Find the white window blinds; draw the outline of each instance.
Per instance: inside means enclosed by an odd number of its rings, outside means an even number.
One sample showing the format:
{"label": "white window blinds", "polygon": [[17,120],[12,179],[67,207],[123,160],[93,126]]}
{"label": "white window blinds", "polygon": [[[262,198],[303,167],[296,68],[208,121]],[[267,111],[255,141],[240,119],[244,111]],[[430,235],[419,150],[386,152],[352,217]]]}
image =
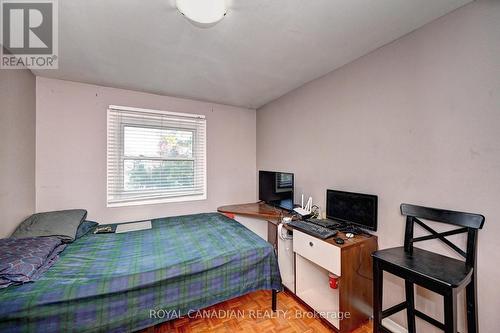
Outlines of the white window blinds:
{"label": "white window blinds", "polygon": [[107,179],[107,200],[108,206],[114,206],[188,200],[200,200],[206,198],[206,121],[204,116],[115,106],[110,106],[108,110]]}

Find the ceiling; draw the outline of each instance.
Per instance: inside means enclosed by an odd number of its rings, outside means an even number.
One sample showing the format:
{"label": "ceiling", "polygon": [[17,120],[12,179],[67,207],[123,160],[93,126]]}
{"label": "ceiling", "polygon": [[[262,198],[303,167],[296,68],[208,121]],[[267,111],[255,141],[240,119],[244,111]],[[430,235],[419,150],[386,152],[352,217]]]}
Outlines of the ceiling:
{"label": "ceiling", "polygon": [[174,0],[72,0],[59,2],[59,70],[34,70],[35,75],[81,82],[253,108],[257,108],[308,82],[376,49],[467,3],[472,0],[232,0],[226,17],[217,25],[206,30],[191,25],[175,8]]}

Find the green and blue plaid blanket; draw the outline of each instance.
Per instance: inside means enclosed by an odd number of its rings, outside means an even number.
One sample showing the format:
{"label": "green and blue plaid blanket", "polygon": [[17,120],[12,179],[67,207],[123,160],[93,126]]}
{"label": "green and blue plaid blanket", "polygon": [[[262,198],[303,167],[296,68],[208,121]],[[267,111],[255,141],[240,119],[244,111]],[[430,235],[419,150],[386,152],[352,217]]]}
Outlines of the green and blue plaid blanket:
{"label": "green and blue plaid blanket", "polygon": [[[211,213],[158,219],[152,221],[153,229],[119,234],[91,234],[83,237],[68,246],[60,256],[60,260],[36,282],[7,288],[0,291],[0,332],[132,332],[256,290],[267,289],[281,290],[281,281],[276,259],[272,246],[237,222],[218,213]],[[155,318],[151,313],[162,310],[163,318]]]}

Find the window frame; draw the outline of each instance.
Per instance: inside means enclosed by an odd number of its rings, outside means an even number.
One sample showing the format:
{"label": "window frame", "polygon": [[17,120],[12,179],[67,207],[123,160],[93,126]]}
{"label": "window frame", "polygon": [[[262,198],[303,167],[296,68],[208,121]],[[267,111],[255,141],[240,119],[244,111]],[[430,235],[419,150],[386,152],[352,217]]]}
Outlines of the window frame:
{"label": "window frame", "polygon": [[[206,120],[204,115],[156,110],[121,106],[109,105],[107,112],[107,130],[106,134],[107,138],[106,175],[107,179],[106,184],[106,206],[111,208],[114,207],[135,206],[177,202],[184,202],[206,200],[208,191],[207,186],[207,158],[206,153],[207,149],[206,138],[206,122],[205,125],[205,136],[202,157],[196,155],[199,153],[195,146],[200,144],[199,140],[202,140],[199,136],[198,129],[185,127],[161,126],[146,124],[124,122],[119,124],[120,130],[120,146],[118,150],[119,155],[118,160],[119,169],[118,176],[120,181],[122,193],[126,193],[125,186],[125,169],[124,164],[126,160],[166,161],[192,161],[194,165],[193,173],[196,174],[196,164],[198,160],[204,156],[203,185],[203,194],[190,194],[167,197],[146,198],[125,200],[116,202],[110,202],[109,197],[109,149],[109,141],[112,140],[109,135],[110,119],[111,110],[151,113],[162,115],[196,118]],[[174,158],[146,156],[131,156],[125,155],[125,127],[148,128],[162,130],[177,130],[193,133],[192,154],[192,158]]]}

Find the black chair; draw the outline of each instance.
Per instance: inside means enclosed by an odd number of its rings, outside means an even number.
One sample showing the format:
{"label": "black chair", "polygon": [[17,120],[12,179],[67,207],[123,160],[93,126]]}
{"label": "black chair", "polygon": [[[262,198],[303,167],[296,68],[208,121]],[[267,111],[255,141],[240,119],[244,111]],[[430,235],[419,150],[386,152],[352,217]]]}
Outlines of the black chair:
{"label": "black chair", "polygon": [[[423,207],[406,204],[401,204],[401,213],[406,216],[406,224],[404,246],[377,251],[372,254],[373,260],[373,267],[374,319],[373,332],[391,332],[382,325],[382,319],[406,309],[409,333],[415,333],[415,316],[420,318],[448,333],[457,332],[457,293],[466,287],[467,325],[469,333],[478,333],[477,304],[477,275],[476,266],[477,244],[477,231],[483,227],[485,219],[482,215]],[[414,283],[444,296],[444,324],[414,308]],[[382,311],[383,270],[405,279],[405,287],[406,301]],[[414,242],[439,239],[465,258],[465,262],[418,248],[413,247]],[[419,218],[458,226],[460,228],[439,233],[421,221]],[[467,240],[466,251],[464,251],[444,237],[467,232]],[[431,234],[414,238],[413,231],[415,222]]]}

